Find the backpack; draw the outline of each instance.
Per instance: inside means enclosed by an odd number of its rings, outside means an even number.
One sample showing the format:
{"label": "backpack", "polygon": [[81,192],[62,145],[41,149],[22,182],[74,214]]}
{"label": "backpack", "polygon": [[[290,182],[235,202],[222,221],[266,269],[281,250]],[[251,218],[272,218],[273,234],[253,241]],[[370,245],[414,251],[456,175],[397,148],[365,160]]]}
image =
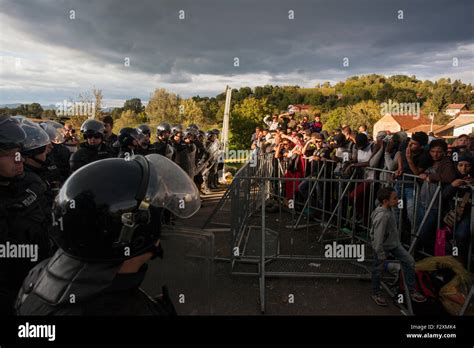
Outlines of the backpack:
{"label": "backpack", "polygon": [[[427,302],[421,303],[411,302],[414,314],[417,315],[445,315],[446,313],[441,302],[440,303],[438,295],[440,288],[444,285],[435,276],[433,272],[423,271],[415,271],[415,275],[416,283],[415,287],[418,292],[422,294],[427,298]],[[403,279],[399,273],[399,285],[398,294],[403,294],[405,297],[405,287]]]}

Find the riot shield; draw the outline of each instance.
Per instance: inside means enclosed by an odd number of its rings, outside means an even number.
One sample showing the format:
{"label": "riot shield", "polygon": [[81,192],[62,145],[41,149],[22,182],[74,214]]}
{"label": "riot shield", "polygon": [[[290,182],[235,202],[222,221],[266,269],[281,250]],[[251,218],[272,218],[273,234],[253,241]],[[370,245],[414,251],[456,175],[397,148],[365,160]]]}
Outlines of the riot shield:
{"label": "riot shield", "polygon": [[212,166],[218,159],[220,154],[219,145],[217,141],[215,141],[208,147],[209,156],[206,160],[199,164],[198,165],[196,169],[196,173],[198,173],[202,172],[203,176],[206,172],[208,172]]}
{"label": "riot shield", "polygon": [[169,295],[174,305],[178,315],[213,315],[213,306],[212,302],[213,296],[213,268],[214,238],[213,234],[199,230],[194,232],[190,229],[181,228],[162,232],[161,244],[164,251],[163,259],[156,259],[149,262],[147,274],[141,288],[154,298],[162,292],[162,286],[166,285],[169,291]]}

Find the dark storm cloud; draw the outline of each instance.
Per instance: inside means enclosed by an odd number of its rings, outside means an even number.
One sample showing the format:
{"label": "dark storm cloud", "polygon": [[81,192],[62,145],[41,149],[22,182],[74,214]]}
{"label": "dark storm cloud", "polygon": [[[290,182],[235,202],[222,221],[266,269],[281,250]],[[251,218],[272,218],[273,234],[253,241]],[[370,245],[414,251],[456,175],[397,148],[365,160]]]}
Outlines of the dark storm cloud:
{"label": "dark storm cloud", "polygon": [[[105,64],[122,65],[125,57],[131,58],[131,69],[152,74],[163,74],[166,82],[183,83],[191,80],[190,74],[206,74],[223,75],[249,73],[284,74],[303,70],[307,74],[315,75],[333,70],[333,76],[323,76],[328,79],[341,75],[343,56],[350,59],[349,75],[380,71],[410,70],[410,66],[422,66],[421,70],[434,75],[442,72],[450,58],[445,57],[444,62],[435,57],[437,53],[453,51],[461,44],[473,44],[474,2],[469,0],[356,1],[352,0],[302,1],[251,1],[245,0],[223,1],[160,1],[142,0],[130,1],[112,0],[90,1],[36,1],[16,0],[2,2],[2,12],[15,19],[15,26],[40,41],[79,50]],[[473,58],[473,53],[468,51],[459,58],[461,62]],[[185,10],[186,20],[178,20],[178,10]],[[69,20],[69,10],[76,10],[76,20]],[[295,20],[288,20],[288,10],[295,10]],[[404,20],[397,20],[397,10],[403,10]],[[240,58],[240,67],[234,67],[234,57]]]}

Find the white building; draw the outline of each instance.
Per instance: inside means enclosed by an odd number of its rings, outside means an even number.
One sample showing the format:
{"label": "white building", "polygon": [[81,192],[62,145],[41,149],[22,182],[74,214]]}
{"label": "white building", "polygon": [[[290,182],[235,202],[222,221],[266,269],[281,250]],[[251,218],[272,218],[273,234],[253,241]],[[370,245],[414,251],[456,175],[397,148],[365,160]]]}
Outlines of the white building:
{"label": "white building", "polygon": [[470,134],[474,133],[474,111],[461,111],[457,117],[446,125],[440,128],[435,130],[435,135],[440,136],[454,136],[456,137],[462,134]]}
{"label": "white building", "polygon": [[451,116],[451,117],[455,117],[456,115],[462,111],[467,110],[467,108],[466,104],[449,104],[446,109],[445,112],[445,114]]}

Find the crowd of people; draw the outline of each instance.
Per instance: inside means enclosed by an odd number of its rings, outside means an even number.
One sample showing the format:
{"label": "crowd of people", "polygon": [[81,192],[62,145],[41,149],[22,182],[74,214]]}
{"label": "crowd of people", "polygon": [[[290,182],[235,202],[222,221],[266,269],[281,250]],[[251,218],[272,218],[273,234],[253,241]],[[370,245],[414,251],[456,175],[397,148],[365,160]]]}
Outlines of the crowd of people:
{"label": "crowd of people", "polygon": [[[393,222],[397,231],[401,213],[402,229],[411,239],[421,225],[417,247],[430,255],[434,255],[439,217],[441,222],[440,229],[447,229],[446,255],[452,254],[453,246],[457,248],[455,256],[467,267],[469,247],[472,242],[472,188],[474,184],[474,142],[473,135],[462,134],[454,138],[450,145],[445,139],[435,137],[432,133],[416,132],[410,136],[404,131],[395,132],[381,131],[371,137],[365,124],[356,131],[346,124],[333,131],[323,130],[320,114],[316,112],[311,120],[307,115],[297,119],[295,112],[290,111],[280,114],[268,115],[263,120],[264,127],[257,126],[251,140],[251,147],[254,152],[274,159],[274,172],[270,175],[288,178],[301,178],[301,180],[283,181],[283,189],[279,188],[285,205],[290,200],[296,200],[295,209],[306,207],[304,213],[310,215],[315,213],[303,203],[309,201],[313,207],[323,207],[322,201],[329,198],[323,197],[322,190],[309,190],[322,164],[326,163],[324,178],[354,179],[354,183],[345,197],[336,197],[337,192],[330,182],[327,195],[334,196],[332,202],[327,201],[325,206],[328,211],[341,199],[343,215],[354,202],[357,219],[373,230],[374,218],[367,213],[383,203],[394,215]],[[372,202],[367,190],[373,184],[377,190],[382,190],[379,199],[375,193]],[[379,232],[383,235],[388,230],[387,223],[392,223],[391,219],[385,221]],[[397,199],[397,204],[393,205],[392,191],[384,192],[388,186],[393,187],[393,193]],[[403,253],[405,261],[410,258]],[[312,177],[313,181],[302,179]]]}
{"label": "crowd of people", "polygon": [[[121,129],[117,135],[112,132],[114,120],[108,115],[100,120],[88,119],[84,122],[78,132],[69,124],[64,125],[54,121],[35,122],[23,116],[0,117],[0,243],[4,250],[7,245],[36,245],[39,253],[33,261],[23,258],[5,258],[0,261],[0,309],[2,314],[11,314],[16,296],[28,272],[38,263],[52,256],[57,248],[50,238],[51,227],[55,224],[53,212],[56,199],[60,190],[71,175],[87,165],[111,158],[121,158],[130,159],[140,155],[144,156],[155,154],[164,156],[178,165],[204,194],[208,193],[219,185],[218,178],[220,147],[218,129],[213,129],[206,132],[191,124],[187,128],[162,122],[156,127],[156,142],[151,142],[152,130],[146,123],[136,128],[127,127]],[[174,215],[166,210],[160,215],[161,223],[174,224]]]}
{"label": "crowd of people", "polygon": [[[421,302],[425,298],[414,290],[414,258],[401,246],[398,225],[401,217],[404,226],[421,227],[419,235],[423,251],[433,255],[437,236],[437,226],[440,219],[443,228],[451,229],[452,237],[446,243],[447,254],[455,247],[459,250],[456,256],[466,267],[472,238],[472,194],[474,163],[472,138],[468,135],[459,135],[451,144],[420,131],[410,135],[402,131],[392,134],[385,130],[371,137],[366,126],[362,125],[355,132],[347,124],[331,132],[325,131],[319,113],[298,120],[294,112],[290,111],[279,115],[267,116],[262,120],[266,127],[257,127],[251,139],[253,151],[274,160],[274,176],[300,179],[284,185],[283,193],[285,200],[296,199],[298,208],[304,206],[303,202],[312,201],[311,206],[320,206],[319,202],[329,197],[321,197],[321,190],[310,190],[312,181],[302,179],[316,176],[321,164],[327,163],[325,178],[357,179],[342,203],[344,212],[352,201],[359,220],[372,225],[370,231],[376,264],[373,275],[373,298],[379,305],[386,305],[380,294],[380,264],[391,255],[401,261],[413,300]],[[22,258],[4,258],[0,264],[0,306],[3,314],[11,314],[20,288],[26,293],[24,278],[35,265],[51,257],[57,250],[49,235],[51,227],[56,225],[53,209],[59,193],[73,173],[77,174],[85,171],[80,169],[91,163],[104,163],[107,158],[130,158],[156,154],[167,158],[181,168],[185,177],[205,194],[218,185],[220,148],[219,131],[215,129],[205,132],[192,124],[187,128],[162,122],[156,127],[156,142],[151,142],[152,129],[146,123],[136,128],[126,127],[121,129],[117,135],[113,133],[113,120],[109,115],[100,120],[87,119],[78,132],[69,124],[64,125],[55,121],[34,122],[22,116],[0,117],[0,235],[3,248],[9,243],[38,246],[39,253],[33,261]],[[128,221],[133,215],[122,215],[122,231],[109,223],[116,218],[115,212],[109,212],[110,218],[102,219],[99,212],[91,207],[94,218],[104,224],[106,233],[111,228],[123,238],[134,223]],[[75,175],[81,183],[77,189],[88,191],[80,194],[94,200],[87,188],[92,174]],[[377,181],[377,194],[372,203],[365,190]],[[162,213],[160,223],[173,224],[173,213]],[[76,240],[74,235],[64,243],[90,243]],[[149,217],[144,222],[149,225],[157,221]],[[405,209],[396,209],[400,198]],[[100,190],[102,183],[95,183],[94,190]],[[74,233],[82,234],[77,228],[70,228]],[[338,192],[330,189],[330,195]],[[374,209],[363,209],[369,205]],[[366,213],[373,210],[371,217]],[[137,217],[144,213],[139,211]]]}

